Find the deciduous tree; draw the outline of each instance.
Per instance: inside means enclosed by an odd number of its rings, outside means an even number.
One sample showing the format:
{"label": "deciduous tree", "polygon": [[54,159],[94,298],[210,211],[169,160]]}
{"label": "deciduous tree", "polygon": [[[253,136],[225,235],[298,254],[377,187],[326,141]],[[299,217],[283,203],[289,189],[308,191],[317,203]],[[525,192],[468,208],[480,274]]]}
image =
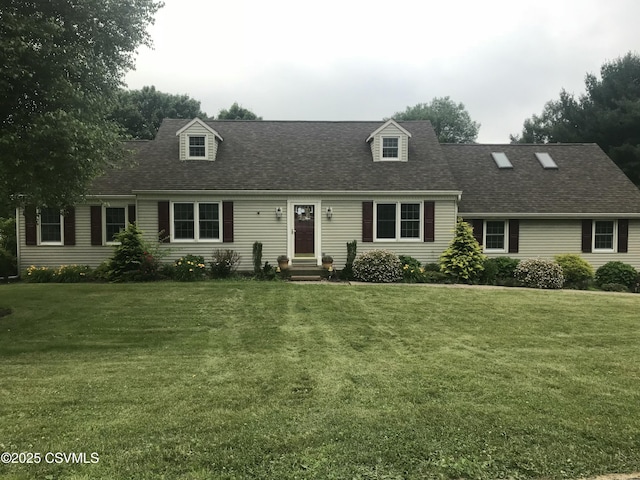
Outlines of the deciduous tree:
{"label": "deciduous tree", "polygon": [[118,99],[115,109],[111,115],[112,119],[123,127],[127,136],[136,139],[154,139],[163,118],[171,118],[192,119],[196,117],[206,119],[208,115],[200,110],[200,102],[184,94],[180,95],[170,94],[156,90],[155,86],[146,86],[139,90],[121,90],[118,94]]}
{"label": "deciduous tree", "polygon": [[0,13],[0,192],[0,201],[10,206],[31,203],[40,205],[61,206],[71,204],[79,198],[93,178],[125,157],[118,125],[107,119],[124,74],[133,66],[135,50],[140,46],[152,43],[146,29],[153,21],[153,16],[162,4],[153,0],[4,0]]}
{"label": "deciduous tree", "polygon": [[255,113],[241,106],[235,101],[232,106],[228,109],[221,109],[218,115],[218,119],[223,120],[262,120],[262,117],[258,117]]}
{"label": "deciduous tree", "polygon": [[472,120],[463,103],[456,103],[447,96],[440,98],[436,97],[429,103],[421,103],[411,107],[407,107],[405,111],[395,113],[392,118],[399,121],[422,120],[429,120],[432,124],[438,138],[441,143],[466,143],[475,142],[480,126],[480,124]]}

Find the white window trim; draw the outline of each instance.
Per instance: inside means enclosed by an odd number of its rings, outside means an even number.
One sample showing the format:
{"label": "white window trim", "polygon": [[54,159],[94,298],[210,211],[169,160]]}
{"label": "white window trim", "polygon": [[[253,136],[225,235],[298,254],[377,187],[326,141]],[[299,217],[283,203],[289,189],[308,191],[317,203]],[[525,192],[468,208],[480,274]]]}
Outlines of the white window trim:
{"label": "white window trim", "polygon": [[[383,242],[414,243],[423,241],[424,225],[424,202],[418,201],[378,201],[374,202],[373,221],[374,242]],[[377,234],[377,221],[378,223],[377,209],[378,205],[386,205],[390,204],[396,204],[396,224],[395,228],[396,238],[382,238],[378,239]],[[410,238],[404,238],[400,236],[401,232],[401,204],[417,204],[419,207],[419,233],[418,237]]]}
{"label": "white window trim", "polygon": [[102,235],[103,245],[111,246],[115,245],[119,245],[122,243],[115,241],[107,239],[106,224],[106,208],[124,208],[125,224],[124,228],[126,229],[129,224],[128,211],[128,205],[103,205],[102,216]]}
{"label": "white window trim", "polygon": [[[402,155],[403,138],[402,135],[380,135],[379,146],[379,157],[378,161],[395,161],[393,162],[401,161]],[[398,140],[398,152],[397,157],[383,157],[384,143],[384,138],[394,138]]]}
{"label": "white window trim", "polygon": [[[186,147],[185,158],[188,160],[208,160],[209,158],[208,138],[208,134],[198,134],[195,133],[191,134],[186,134]],[[205,153],[204,156],[190,156],[190,137],[204,137],[204,149]]]}
{"label": "white window trim", "polygon": [[[592,246],[592,253],[617,253],[618,235],[618,224],[617,220],[605,219],[594,219],[592,223],[592,240],[591,238]],[[612,247],[614,247],[610,249],[600,248],[596,248],[596,244],[595,240],[596,236],[596,222],[613,222],[613,230]]]}
{"label": "white window trim", "polygon": [[[172,201],[170,204],[170,243],[221,243],[224,237],[223,234],[222,201]],[[218,204],[219,226],[219,239],[200,239],[199,236],[200,231],[199,224],[199,204]],[[194,209],[194,239],[179,239],[175,238],[174,207],[175,204],[192,204]]]}
{"label": "white window trim", "polygon": [[59,217],[60,219],[60,242],[42,241],[41,229],[42,225],[41,216],[41,212],[39,208],[37,214],[37,244],[43,246],[64,246],[64,217],[61,211]]}
{"label": "white window trim", "polygon": [[[483,229],[483,253],[508,253],[509,233],[509,224],[507,220],[493,219],[484,220]],[[486,243],[487,233],[487,222],[503,222],[504,226],[504,239],[503,243],[504,247],[502,249],[490,248],[486,248],[487,242]]]}

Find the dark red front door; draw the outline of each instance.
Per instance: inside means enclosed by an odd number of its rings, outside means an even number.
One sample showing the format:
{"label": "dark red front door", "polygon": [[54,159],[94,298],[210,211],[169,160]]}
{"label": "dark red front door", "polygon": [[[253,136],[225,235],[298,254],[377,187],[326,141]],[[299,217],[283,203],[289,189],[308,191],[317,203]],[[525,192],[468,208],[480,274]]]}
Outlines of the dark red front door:
{"label": "dark red front door", "polygon": [[294,224],[295,232],[295,254],[314,254],[314,205],[295,205],[294,208],[295,220]]}

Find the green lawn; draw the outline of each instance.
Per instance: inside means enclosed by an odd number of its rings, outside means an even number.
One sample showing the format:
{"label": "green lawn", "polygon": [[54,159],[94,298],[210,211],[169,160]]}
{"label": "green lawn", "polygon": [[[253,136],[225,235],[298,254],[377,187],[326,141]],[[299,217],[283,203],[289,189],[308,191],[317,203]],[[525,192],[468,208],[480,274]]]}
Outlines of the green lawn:
{"label": "green lawn", "polygon": [[0,319],[0,452],[57,452],[98,453],[98,464],[0,464],[1,479],[125,479],[328,478],[353,479],[448,478],[574,478],[602,473],[640,471],[640,295],[427,286],[312,285],[248,282],[228,282],[133,284],[17,284],[0,286],[0,306],[11,307],[13,313]]}

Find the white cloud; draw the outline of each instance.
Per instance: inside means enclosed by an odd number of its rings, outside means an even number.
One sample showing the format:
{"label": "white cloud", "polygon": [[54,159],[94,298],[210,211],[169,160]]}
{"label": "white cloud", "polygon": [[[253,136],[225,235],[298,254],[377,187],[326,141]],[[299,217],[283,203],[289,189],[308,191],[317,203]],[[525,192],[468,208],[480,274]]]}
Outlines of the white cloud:
{"label": "white cloud", "polygon": [[541,111],[546,101],[557,98],[560,89],[581,93],[586,72],[597,73],[602,63],[636,49],[640,39],[637,20],[640,16],[640,2],[633,0],[606,1],[602,0],[540,0],[534,4],[497,0],[474,1],[452,0],[445,2],[400,0],[392,4],[387,1],[326,0],[322,2],[235,0],[165,0],[166,6],[157,15],[156,25],[150,30],[156,49],[140,51],[136,70],[126,77],[130,89],[152,84],[167,93],[186,93],[202,102],[202,109],[211,115],[237,101],[267,119],[330,120],[376,120],[412,105],[445,95],[465,104],[473,119],[481,123],[479,142],[507,142],[509,133],[518,133],[525,118]]}

